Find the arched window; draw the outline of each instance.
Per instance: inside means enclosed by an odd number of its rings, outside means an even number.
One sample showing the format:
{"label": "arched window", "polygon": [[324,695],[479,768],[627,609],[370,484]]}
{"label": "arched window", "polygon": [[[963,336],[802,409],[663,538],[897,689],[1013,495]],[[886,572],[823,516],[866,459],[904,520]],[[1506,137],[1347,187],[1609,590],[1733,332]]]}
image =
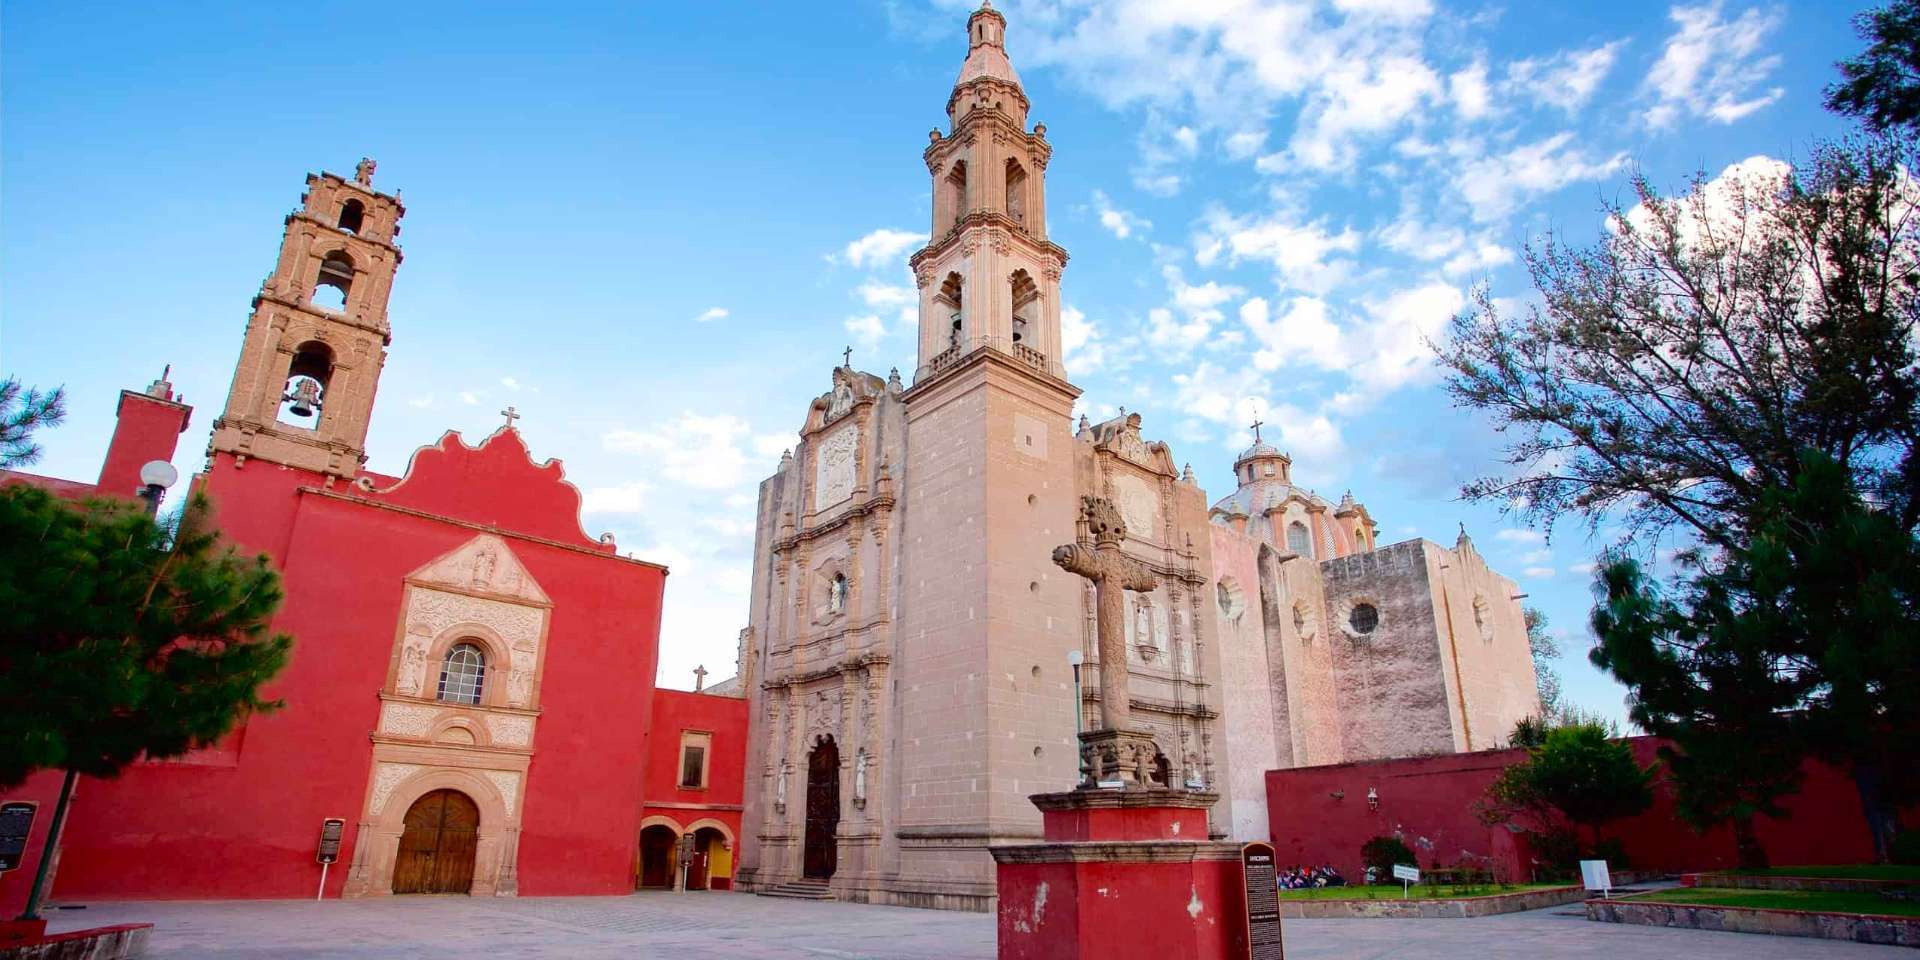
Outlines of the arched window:
{"label": "arched window", "polygon": [[1035,328],[1040,306],[1040,293],[1037,285],[1023,268],[1014,272],[1010,278],[1011,300],[1013,310],[1012,339],[1014,343],[1020,343],[1028,339],[1027,334]]}
{"label": "arched window", "polygon": [[965,160],[956,162],[946,179],[950,207],[953,212],[952,221],[956,225],[967,213],[967,172]]}
{"label": "arched window", "polygon": [[345,313],[349,293],[353,283],[354,265],[350,257],[342,251],[333,251],[326,255],[319,268],[316,286],[311,299],[314,305],[323,309]]}
{"label": "arched window", "polygon": [[1303,556],[1312,557],[1313,551],[1311,535],[1306,525],[1300,522],[1296,521],[1289,524],[1287,528],[1287,545],[1290,552]]}
{"label": "arched window", "polygon": [[317,341],[306,341],[296,348],[288,373],[288,378],[276,419],[280,422],[313,430],[319,426],[334,365],[334,353],[327,344]]}
{"label": "arched window", "polygon": [[364,216],[364,205],[357,199],[349,199],[342,205],[337,220],[337,226],[344,231],[355,234],[359,234],[363,228]]}
{"label": "arched window", "polygon": [[1005,208],[1008,215],[1017,223],[1024,225],[1027,185],[1027,175],[1023,167],[1015,160],[1008,159],[1005,168]]}
{"label": "arched window", "polygon": [[484,652],[474,643],[461,642],[451,648],[444,659],[438,687],[437,699],[451,703],[480,704],[483,692],[486,666]]}
{"label": "arched window", "polygon": [[943,304],[951,310],[950,346],[959,346],[965,338],[963,319],[963,280],[957,272],[950,272],[944,280],[936,297],[936,302]]}

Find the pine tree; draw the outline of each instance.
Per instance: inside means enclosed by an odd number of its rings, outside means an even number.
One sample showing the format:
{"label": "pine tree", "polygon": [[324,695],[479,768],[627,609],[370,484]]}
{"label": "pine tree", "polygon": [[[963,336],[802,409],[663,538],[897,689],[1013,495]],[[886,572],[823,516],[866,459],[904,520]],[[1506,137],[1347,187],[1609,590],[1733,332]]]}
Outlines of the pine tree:
{"label": "pine tree", "polygon": [[65,418],[64,391],[58,388],[47,392],[24,388],[17,379],[10,377],[0,381],[0,470],[32,465],[40,458],[41,448],[30,439],[36,430],[58,425]]}

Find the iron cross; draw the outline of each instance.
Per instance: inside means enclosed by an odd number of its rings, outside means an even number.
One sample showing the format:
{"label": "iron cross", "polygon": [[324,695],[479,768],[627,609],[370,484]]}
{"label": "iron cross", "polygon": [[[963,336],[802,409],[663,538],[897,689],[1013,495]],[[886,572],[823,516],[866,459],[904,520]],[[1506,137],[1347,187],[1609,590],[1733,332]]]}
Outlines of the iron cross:
{"label": "iron cross", "polygon": [[1255,444],[1260,443],[1260,428],[1265,422],[1257,419],[1251,424],[1255,437]]}
{"label": "iron cross", "polygon": [[851,356],[851,347],[850,345],[843,351],[843,365],[850,368]]}

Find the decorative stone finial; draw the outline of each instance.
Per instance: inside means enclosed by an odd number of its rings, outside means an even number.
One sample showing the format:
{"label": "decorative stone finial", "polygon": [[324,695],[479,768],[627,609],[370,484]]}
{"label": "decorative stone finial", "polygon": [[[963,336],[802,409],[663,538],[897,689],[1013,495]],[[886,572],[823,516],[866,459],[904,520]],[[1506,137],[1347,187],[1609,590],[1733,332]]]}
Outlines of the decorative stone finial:
{"label": "decorative stone finial", "polygon": [[152,382],[146,390],[147,395],[157,398],[170,401],[174,399],[170,378],[170,364],[164,367],[161,377]]}
{"label": "decorative stone finial", "polygon": [[897,367],[893,367],[890,371],[887,383],[887,389],[889,393],[897,394],[902,391],[903,385],[900,373]]}
{"label": "decorative stone finial", "polygon": [[363,186],[371,186],[373,176],[377,166],[377,162],[371,158],[363,157],[356,166],[355,182]]}
{"label": "decorative stone finial", "polygon": [[1195,483],[1196,481],[1190,462],[1184,465],[1182,475],[1182,481],[1189,483]]}

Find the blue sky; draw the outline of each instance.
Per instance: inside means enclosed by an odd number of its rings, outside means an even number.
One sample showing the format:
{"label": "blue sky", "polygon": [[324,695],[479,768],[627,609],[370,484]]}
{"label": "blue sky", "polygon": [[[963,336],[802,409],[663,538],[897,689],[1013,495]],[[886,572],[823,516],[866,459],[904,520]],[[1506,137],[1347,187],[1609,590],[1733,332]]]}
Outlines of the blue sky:
{"label": "blue sky", "polygon": [[[920,155],[964,55],[966,3],[841,4],[409,3],[327,9],[277,4],[9,4],[0,19],[0,371],[70,390],[70,423],[46,436],[42,473],[90,478],[97,470],[119,388],[143,386],[165,363],[196,412],[177,465],[194,471],[225,395],[252,294],[268,271],[307,172],[378,158],[377,186],[404,193],[404,261],[390,306],[394,337],[370,440],[371,467],[392,473],[447,427],[483,436],[511,403],[536,457],[559,456],[588,497],[587,529],[616,532],[623,550],[670,564],[661,681],[687,687],[696,662],[727,674],[746,611],[754,485],[773,468],[847,344],[863,369],[914,368],[906,256],[927,232],[929,185]],[[1585,664],[1588,564],[1601,545],[1567,522],[1548,539],[1456,497],[1460,482],[1495,469],[1499,437],[1440,393],[1423,344],[1479,284],[1501,299],[1527,298],[1520,249],[1548,228],[1591,240],[1602,198],[1623,197],[1635,169],[1670,188],[1760,154],[1790,160],[1848,125],[1818,107],[1834,61],[1855,52],[1850,3],[1457,3],[1440,0],[1006,2],[1009,50],[1056,153],[1048,170],[1050,233],[1073,255],[1062,283],[1069,367],[1089,413],[1136,410],[1217,499],[1255,412],[1294,459],[1296,478],[1334,498],[1351,488],[1391,542],[1421,535],[1449,544],[1463,521],[1491,562],[1518,581],[1566,639],[1562,669],[1575,702],[1620,717],[1622,691]]]}

